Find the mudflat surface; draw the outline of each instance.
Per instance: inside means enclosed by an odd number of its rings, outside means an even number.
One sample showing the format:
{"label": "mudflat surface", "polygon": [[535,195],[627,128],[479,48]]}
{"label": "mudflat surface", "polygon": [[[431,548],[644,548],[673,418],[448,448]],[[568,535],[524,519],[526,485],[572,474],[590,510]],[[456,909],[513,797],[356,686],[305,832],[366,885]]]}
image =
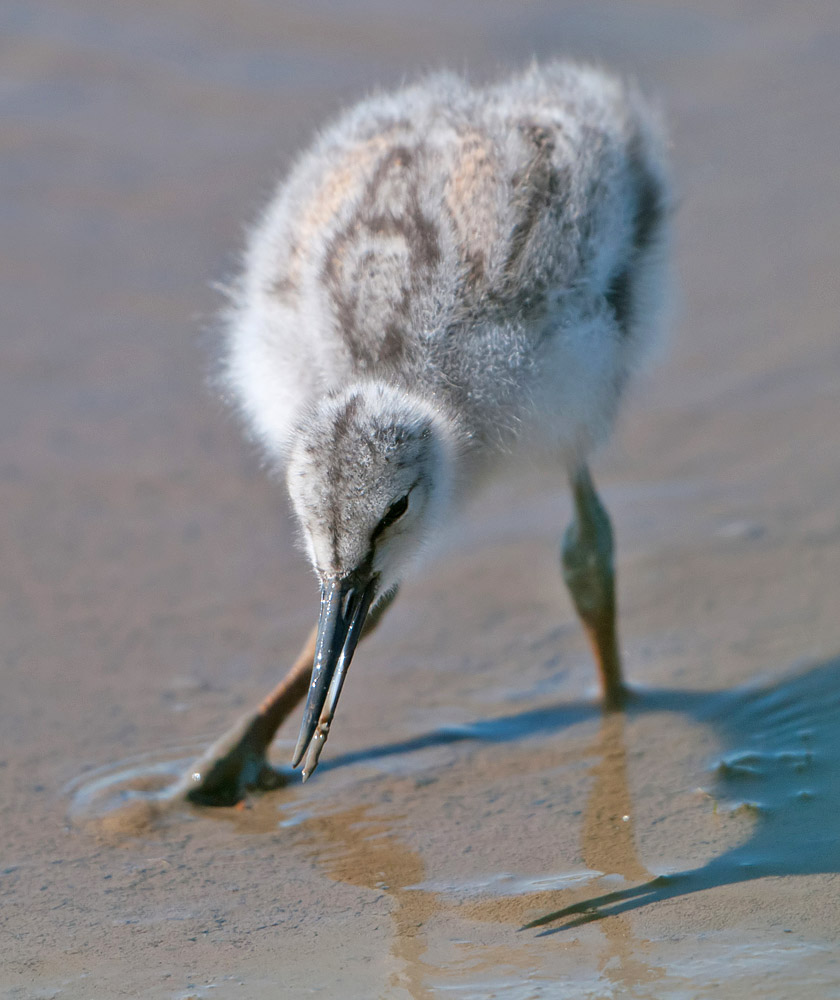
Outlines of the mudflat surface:
{"label": "mudflat surface", "polygon": [[[0,13],[0,662],[0,994],[10,998],[430,998],[818,998],[838,996],[840,904],[840,355],[837,247],[840,230],[840,17],[835,0],[617,3],[363,3],[182,0],[161,4],[6,0]],[[675,250],[682,290],[670,352],[636,388],[613,442],[594,466],[618,534],[622,647],[638,697],[625,715],[602,717],[593,698],[594,670],[558,574],[556,545],[570,507],[554,469],[500,485],[479,502],[436,560],[410,582],[379,633],[356,655],[322,767],[314,778],[230,810],[169,809],[155,816],[138,790],[164,784],[279,679],[316,615],[316,586],[296,549],[284,499],[206,384],[220,295],[211,287],[232,272],[244,232],[292,155],[325,117],[378,84],[391,85],[429,66],[468,67],[475,77],[558,52],[598,58],[634,74],[668,106],[680,200]],[[280,731],[275,758],[288,761],[298,719]]]}

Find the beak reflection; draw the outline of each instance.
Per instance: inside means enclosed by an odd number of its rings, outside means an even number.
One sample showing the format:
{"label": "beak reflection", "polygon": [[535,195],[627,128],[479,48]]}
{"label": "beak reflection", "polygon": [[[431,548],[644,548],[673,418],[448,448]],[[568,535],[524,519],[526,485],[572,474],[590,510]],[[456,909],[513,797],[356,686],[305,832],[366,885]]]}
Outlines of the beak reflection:
{"label": "beak reflection", "polygon": [[368,612],[375,596],[378,578],[357,570],[342,577],[329,578],[322,585],[319,622],[313,670],[300,733],[291,765],[296,768],[305,756],[302,777],[305,782],[315,769],[327,738],[347,669],[356,647]]}

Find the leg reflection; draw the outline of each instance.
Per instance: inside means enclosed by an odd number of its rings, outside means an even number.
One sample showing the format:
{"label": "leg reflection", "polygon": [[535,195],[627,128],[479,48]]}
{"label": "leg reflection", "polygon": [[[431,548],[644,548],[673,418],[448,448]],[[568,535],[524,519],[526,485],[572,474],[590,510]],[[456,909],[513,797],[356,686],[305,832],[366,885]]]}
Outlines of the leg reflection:
{"label": "leg reflection", "polygon": [[636,850],[632,808],[627,779],[626,745],[624,736],[625,718],[622,713],[609,713],[604,715],[596,745],[597,761],[591,771],[594,782],[586,806],[582,835],[582,851],[584,862],[590,869],[607,874],[618,874],[630,881],[651,878],[650,872],[640,863]]}
{"label": "leg reflection", "polygon": [[[629,881],[651,880],[651,874],[640,861],[636,847],[632,803],[628,786],[625,732],[626,719],[623,713],[610,712],[603,715],[598,736],[592,748],[596,761],[590,772],[593,782],[586,806],[581,837],[581,852],[585,867],[606,875],[618,875]],[[617,986],[625,990],[661,979],[664,970],[649,966],[639,955],[644,943],[636,939],[625,916],[613,915],[604,918],[601,927],[607,944],[598,970]],[[591,910],[588,902],[568,906],[532,921],[522,929],[539,927],[553,922],[560,916],[575,915],[570,925],[575,926],[603,917],[597,910]]]}
{"label": "leg reflection", "polygon": [[368,806],[363,805],[308,821],[307,825],[312,829],[318,863],[332,879],[352,885],[385,892],[392,899],[395,930],[391,951],[397,965],[389,984],[390,989],[403,988],[415,1000],[432,1000],[434,994],[423,984],[429,970],[421,958],[426,950],[425,925],[439,908],[436,893],[409,888],[425,880],[425,868],[419,855],[404,844],[395,833],[394,824],[384,817],[376,816]]}
{"label": "leg reflection", "polygon": [[[582,855],[587,868],[607,874],[617,874],[629,881],[649,880],[652,876],[639,859],[636,847],[632,806],[627,777],[627,758],[625,736],[625,716],[621,713],[608,713],[603,717],[597,744],[597,761],[591,772],[594,782],[587,802],[582,833]],[[608,944],[598,969],[618,986],[628,989],[660,978],[661,971],[647,965],[639,956],[640,943],[635,938],[625,917],[613,916],[605,919],[601,926]]]}

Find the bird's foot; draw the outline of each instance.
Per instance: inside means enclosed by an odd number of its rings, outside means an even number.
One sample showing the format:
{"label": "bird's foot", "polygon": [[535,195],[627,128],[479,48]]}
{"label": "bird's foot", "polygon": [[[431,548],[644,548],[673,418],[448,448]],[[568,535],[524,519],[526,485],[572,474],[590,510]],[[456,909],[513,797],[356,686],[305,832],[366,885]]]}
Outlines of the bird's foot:
{"label": "bird's foot", "polygon": [[288,775],[270,765],[264,753],[244,744],[240,743],[220,753],[216,746],[200,761],[191,768],[186,796],[190,802],[208,806],[233,806],[243,800],[248,792],[273,790],[283,786],[288,782]]}
{"label": "bird's foot", "polygon": [[636,700],[639,696],[633,690],[622,682],[611,686],[604,691],[602,699],[602,706],[605,712],[611,712],[622,711]]}

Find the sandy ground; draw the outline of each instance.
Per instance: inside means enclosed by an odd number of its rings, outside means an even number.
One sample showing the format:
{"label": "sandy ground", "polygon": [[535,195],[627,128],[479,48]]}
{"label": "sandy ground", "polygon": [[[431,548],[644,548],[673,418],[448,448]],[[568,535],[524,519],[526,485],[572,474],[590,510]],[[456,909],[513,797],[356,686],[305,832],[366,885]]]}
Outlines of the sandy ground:
{"label": "sandy ground", "polygon": [[[0,993],[7,998],[431,998],[819,998],[840,996],[840,777],[840,288],[837,247],[840,230],[840,14],[835,0],[553,3],[476,0],[411,4],[184,0],[165,4],[5,0],[0,11],[0,316],[0,670],[0,844]],[[284,500],[205,383],[213,347],[206,330],[221,300],[210,284],[230,274],[243,233],[288,159],[323,117],[370,88],[433,65],[469,66],[476,76],[558,51],[597,57],[635,74],[669,106],[681,200],[675,251],[683,289],[672,349],[662,366],[638,386],[614,440],[594,466],[618,534],[623,651],[640,696],[625,716],[602,718],[593,699],[594,672],[557,570],[556,545],[570,507],[554,469],[502,485],[480,502],[442,555],[411,582],[379,633],[356,656],[323,765],[314,779],[230,810],[174,809],[147,826],[113,805],[128,786],[164,782],[272,686],[306,634],[316,610],[316,587],[294,545]],[[297,719],[280,732],[275,759],[287,761]]]}

